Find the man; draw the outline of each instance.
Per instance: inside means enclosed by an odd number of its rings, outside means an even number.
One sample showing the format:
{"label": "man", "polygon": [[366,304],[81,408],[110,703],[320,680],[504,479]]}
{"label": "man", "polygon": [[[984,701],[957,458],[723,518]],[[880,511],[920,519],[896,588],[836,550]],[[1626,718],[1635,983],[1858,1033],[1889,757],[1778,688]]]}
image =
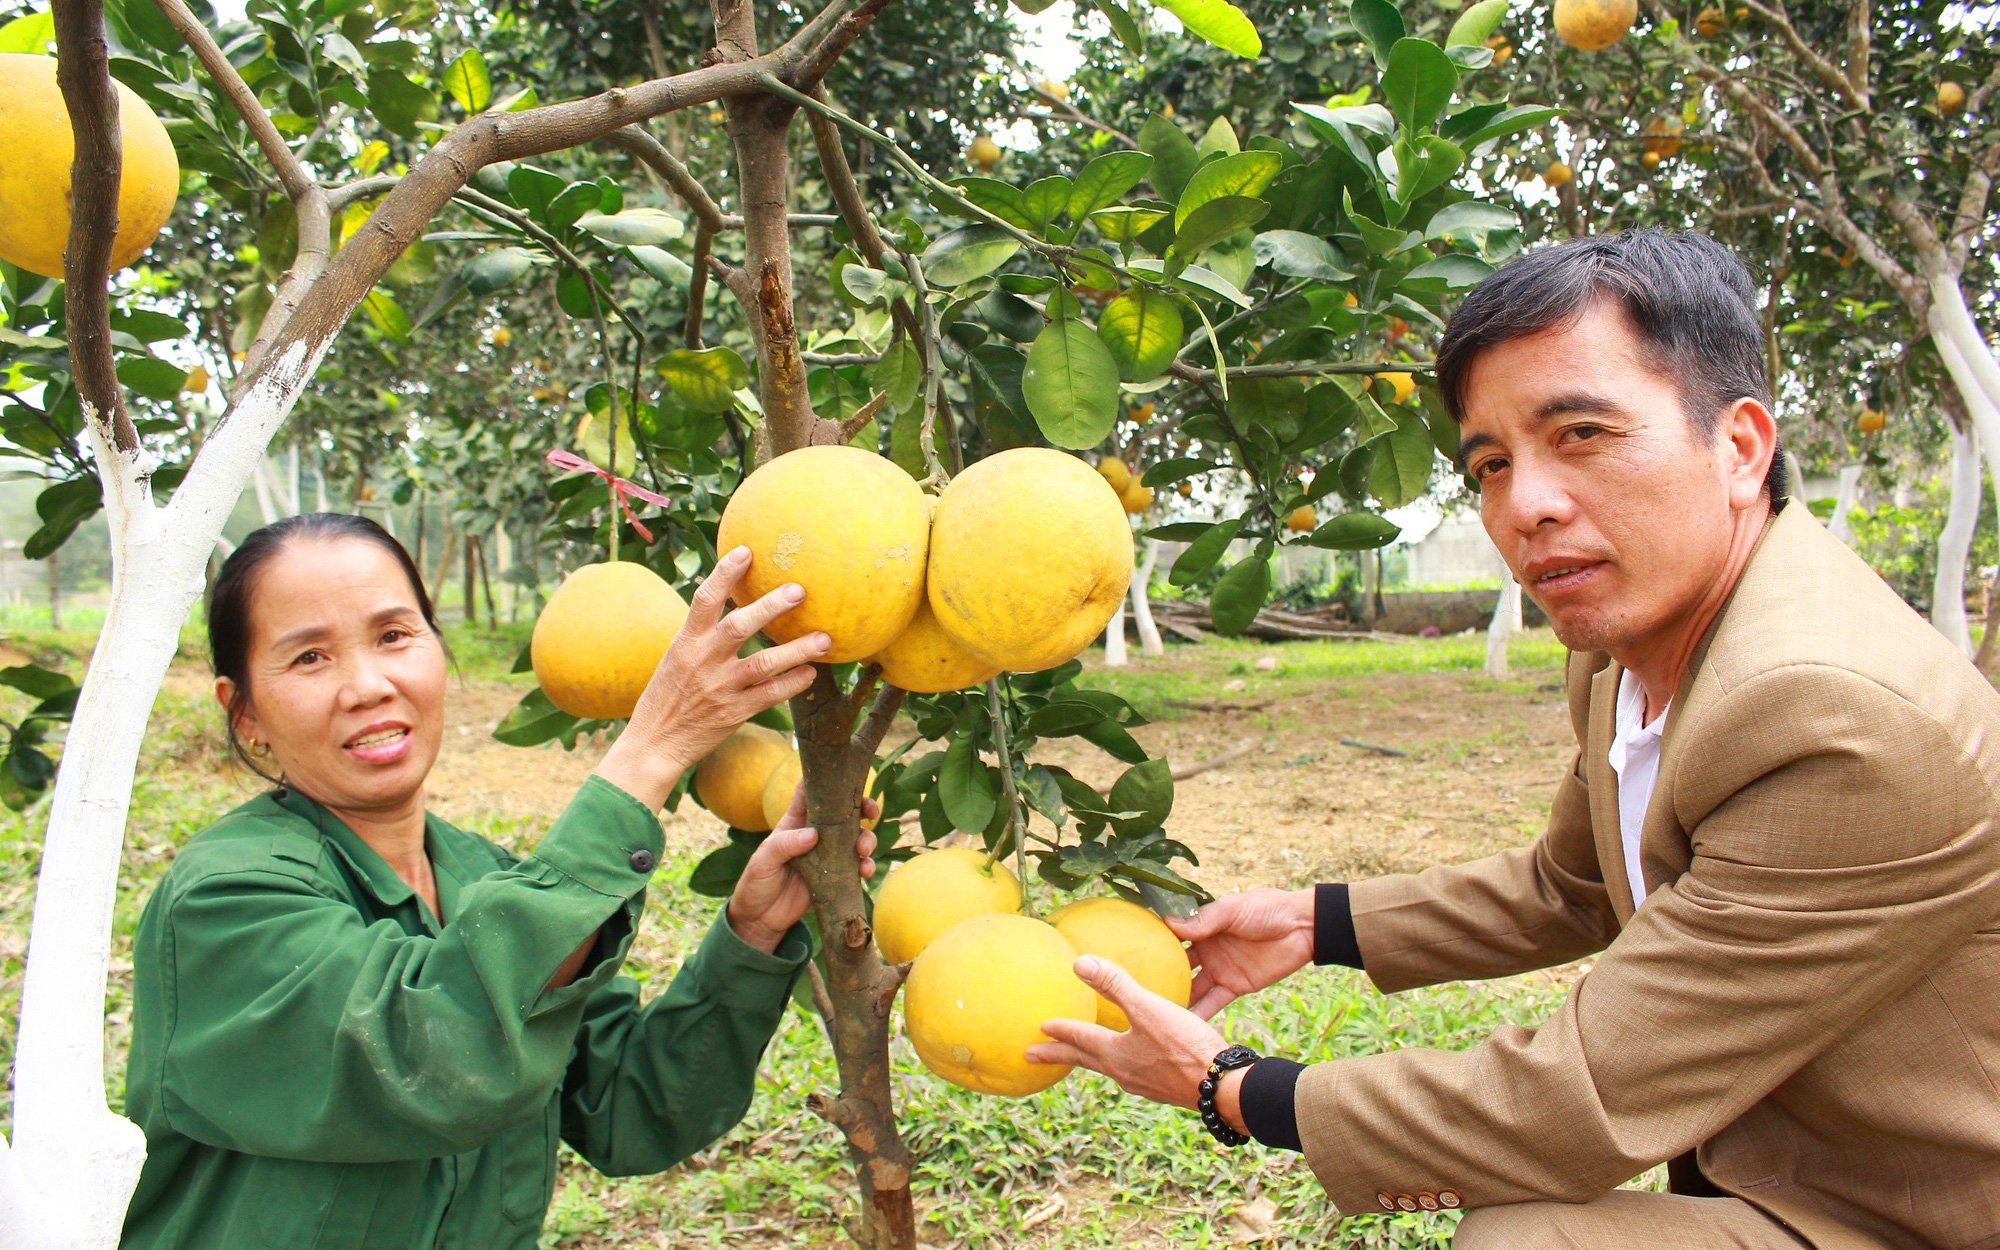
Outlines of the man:
{"label": "man", "polygon": [[[1260,889],[1218,900],[1178,927],[1199,967],[1193,1012],[1149,994],[1105,961],[1080,959],[1078,972],[1132,1016],[1130,1033],[1053,1020],[1032,1058],[1089,1065],[1148,1098],[1193,1106],[1206,1076],[1216,1135],[1300,1149],[1341,1211],[1465,1208],[1458,1250],[1510,1247],[2000,1248],[2000,694],[1784,490],[1752,286],[1739,261],[1706,237],[1642,231],[1552,246],[1508,264],[1469,295],[1446,331],[1435,366],[1490,537],[1569,649],[1568,702],[1580,750],[1535,844],[1467,864],[1293,893]],[[1536,1029],[1508,1028],[1464,1053],[1410,1049],[1304,1066],[1271,1057],[1238,1068],[1204,1017],[1312,961],[1362,967],[1383,991],[1548,967],[1603,952],[1554,1017]],[[1612,1188],[1670,1159],[1672,1195]]]}

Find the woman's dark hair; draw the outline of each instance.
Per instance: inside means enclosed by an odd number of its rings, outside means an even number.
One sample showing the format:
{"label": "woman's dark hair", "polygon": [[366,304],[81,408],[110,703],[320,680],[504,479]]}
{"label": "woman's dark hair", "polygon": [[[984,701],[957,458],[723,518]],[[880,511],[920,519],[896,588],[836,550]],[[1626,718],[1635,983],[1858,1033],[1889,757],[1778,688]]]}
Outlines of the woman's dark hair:
{"label": "woman's dark hair", "polygon": [[250,640],[250,609],[259,573],[267,562],[295,542],[357,540],[374,544],[392,556],[405,574],[425,621],[443,646],[443,638],[434,607],[415,563],[400,542],[374,521],[358,515],[320,512],[289,517],[260,528],[246,537],[224,562],[208,594],[207,623],[213,675],[230,679],[234,684],[224,726],[233,752],[253,773],[279,784],[281,780],[264,772],[236,735],[236,724],[249,698],[248,655]]}
{"label": "woman's dark hair", "polygon": [[[1535,250],[1504,265],[1472,290],[1449,321],[1435,359],[1440,394],[1453,419],[1462,420],[1466,388],[1475,358],[1490,347],[1574,322],[1599,300],[1619,305],[1660,373],[1674,381],[1683,410],[1698,434],[1713,439],[1723,410],[1745,396],[1773,409],[1765,357],[1765,338],[1756,309],[1757,293],[1748,270],[1732,250],[1700,233],[1638,229],[1568,241]],[[1766,479],[1774,511],[1787,495],[1785,459],[1779,448]]]}

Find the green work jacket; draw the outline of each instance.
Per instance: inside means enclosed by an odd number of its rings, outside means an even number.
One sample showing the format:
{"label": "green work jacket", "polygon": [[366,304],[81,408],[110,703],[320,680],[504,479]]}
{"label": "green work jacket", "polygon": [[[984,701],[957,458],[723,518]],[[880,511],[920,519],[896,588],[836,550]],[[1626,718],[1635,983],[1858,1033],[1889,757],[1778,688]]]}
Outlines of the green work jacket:
{"label": "green work jacket", "polygon": [[[553,1189],[558,1138],[609,1175],[658,1173],[718,1138],[739,1120],[751,1099],[757,1064],[784,1011],[809,947],[799,928],[771,956],[747,945],[719,917],[665,992],[642,1007],[636,981],[615,976],[630,947],[663,838],[654,814],[614,785],[593,776],[527,859],[429,816],[425,835],[443,914],[441,923],[377,853],[322,806],[292,791],[256,797],[189,841],[148,902],[138,933],[126,1112],[146,1131],[149,1152],[124,1231],[126,1249],[527,1250],[535,1246]],[[575,983],[545,991],[559,964],[595,931],[598,944]]]}

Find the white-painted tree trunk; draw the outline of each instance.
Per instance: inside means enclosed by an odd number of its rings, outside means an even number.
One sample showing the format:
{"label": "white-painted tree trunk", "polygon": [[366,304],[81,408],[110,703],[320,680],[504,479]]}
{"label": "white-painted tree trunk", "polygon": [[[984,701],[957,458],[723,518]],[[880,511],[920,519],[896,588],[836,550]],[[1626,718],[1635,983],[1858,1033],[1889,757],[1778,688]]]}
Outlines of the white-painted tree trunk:
{"label": "white-painted tree trunk", "polygon": [[1160,544],[1158,540],[1147,538],[1144,558],[1131,583],[1130,598],[1134,620],[1139,636],[1142,656],[1155,657],[1165,654],[1161,636],[1150,610],[1149,595],[1150,583],[1158,561]]}
{"label": "white-painted tree trunk", "polygon": [[1931,615],[1934,625],[1969,657],[1974,652],[1964,602],[1964,577],[1982,501],[1983,476],[1980,463],[1980,440],[1975,428],[1960,430],[1953,426],[1950,496],[1947,520],[1939,536]]}
{"label": "white-painted tree trunk", "polygon": [[1126,600],[1121,598],[1115,608],[1112,616],[1106,627],[1105,642],[1105,664],[1109,667],[1122,667],[1129,663],[1127,639],[1125,633]]}
{"label": "white-painted tree trunk", "polygon": [[1865,466],[1859,465],[1842,466],[1839,471],[1835,505],[1828,523],[1828,530],[1844,544],[1852,547],[1856,540],[1847,518],[1855,502],[1858,490],[1858,480]]}
{"label": "white-painted tree trunk", "polygon": [[1510,674],[1508,649],[1511,637],[1521,626],[1522,602],[1522,587],[1508,574],[1503,576],[1502,584],[1487,633],[1484,673],[1489,677],[1501,678]]}
{"label": "white-painted tree trunk", "polygon": [[109,1110],[104,1087],[104,1004],[113,909],[133,780],[149,713],[176,648],[181,624],[203,591],[205,564],[230,514],[331,339],[314,346],[295,344],[233,403],[168,505],[155,506],[141,457],[112,452],[92,414],[86,422],[104,486],[113,564],[111,605],[88,668],[57,775],[43,845],[17,1029],[11,1150],[0,1144],[0,1250],[113,1250],[144,1158],[144,1139],[136,1125]]}
{"label": "white-painted tree trunk", "polygon": [[506,525],[502,524],[495,527],[495,554],[500,583],[499,588],[501,605],[510,623],[515,620],[518,588],[509,575],[513,567],[513,545],[510,533]]}
{"label": "white-painted tree trunk", "polygon": [[271,525],[284,515],[279,509],[270,483],[266,460],[260,460],[251,477],[251,482],[259,509],[261,525]]}

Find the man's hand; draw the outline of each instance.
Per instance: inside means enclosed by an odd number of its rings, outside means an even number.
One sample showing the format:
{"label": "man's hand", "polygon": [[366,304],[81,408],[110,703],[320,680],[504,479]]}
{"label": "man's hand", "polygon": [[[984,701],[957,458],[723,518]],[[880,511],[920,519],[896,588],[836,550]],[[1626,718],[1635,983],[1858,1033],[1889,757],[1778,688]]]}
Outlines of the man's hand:
{"label": "man's hand", "polygon": [[[784,817],[752,854],[730,897],[726,913],[733,931],[748,944],[773,953],[786,933],[801,919],[812,903],[805,880],[793,866],[793,861],[817,845],[817,831],[806,825],[805,786],[801,782]],[[860,873],[865,879],[876,871],[871,855],[877,841],[875,833],[863,828],[856,843]],[[862,798],[862,817],[877,817],[881,808],[874,799]]]}
{"label": "man's hand", "polygon": [[1028,1047],[1027,1058],[1035,1062],[1081,1065],[1110,1077],[1125,1091],[1167,1105],[1194,1108],[1209,1064],[1229,1044],[1217,1030],[1185,1008],[1142,987],[1126,971],[1097,956],[1081,956],[1074,965],[1077,976],[1127,1013],[1132,1028],[1121,1033],[1090,1022],[1061,1018],[1044,1021],[1043,1032],[1053,1040]]}
{"label": "man's hand", "polygon": [[1235,998],[1267,988],[1310,962],[1314,947],[1314,891],[1310,888],[1294,891],[1262,888],[1218,898],[1187,919],[1168,918],[1166,924],[1191,945],[1190,960],[1198,969],[1191,988],[1191,1011],[1208,1020]]}

